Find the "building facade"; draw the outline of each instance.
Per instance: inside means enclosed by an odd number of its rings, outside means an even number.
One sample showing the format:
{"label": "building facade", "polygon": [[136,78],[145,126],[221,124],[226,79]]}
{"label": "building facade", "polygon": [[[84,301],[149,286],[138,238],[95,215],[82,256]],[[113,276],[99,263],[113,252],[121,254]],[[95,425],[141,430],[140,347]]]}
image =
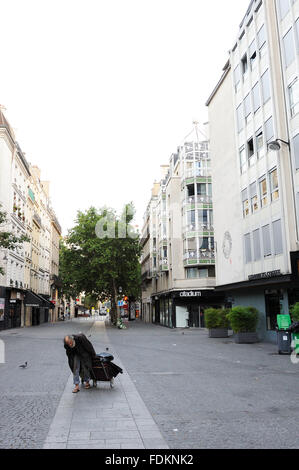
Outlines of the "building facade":
{"label": "building facade", "polygon": [[220,307],[224,305],[223,293],[215,292],[215,256],[212,194],[211,161],[208,140],[208,126],[201,135],[196,123],[193,131],[171,157],[169,165],[162,167],[162,177],[160,183],[155,183],[145,216],[142,235],[143,253],[141,261],[143,286],[142,295],[142,318],[146,321],[157,323],[171,328],[180,327],[204,327],[203,309],[211,306]]}
{"label": "building facade", "polygon": [[[0,113],[0,200],[1,208],[7,215],[7,222],[1,226],[0,230],[8,231],[19,237],[26,234],[29,241],[24,242],[19,248],[12,250],[0,248],[0,260],[1,266],[4,270],[4,275],[0,275],[0,329],[36,325],[51,320],[54,306],[51,301],[50,280],[55,263],[55,274],[59,261],[57,251],[53,250],[53,244],[57,244],[57,235],[52,231],[53,219],[53,211],[50,207],[49,198],[49,183],[41,181],[39,168],[30,165],[16,140],[12,129],[5,117],[1,108]],[[59,235],[61,231],[57,221],[56,226]]]}
{"label": "building facade", "polygon": [[216,267],[217,290],[225,292],[227,304],[233,305],[250,305],[256,307],[261,314],[258,329],[260,339],[275,340],[276,315],[280,313],[288,313],[290,305],[299,300],[298,281],[298,204],[299,200],[298,149],[299,134],[296,104],[296,83],[298,72],[298,53],[297,20],[299,16],[299,2],[291,0],[257,0],[251,1],[240,27],[238,37],[230,53],[221,78],[208,100],[210,132],[210,146],[213,157],[212,167],[215,238],[217,248]]}

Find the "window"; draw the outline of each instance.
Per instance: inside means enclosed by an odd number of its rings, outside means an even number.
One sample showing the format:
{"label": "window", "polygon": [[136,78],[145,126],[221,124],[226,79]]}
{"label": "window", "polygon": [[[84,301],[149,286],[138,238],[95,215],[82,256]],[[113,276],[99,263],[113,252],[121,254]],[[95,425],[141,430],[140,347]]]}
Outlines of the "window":
{"label": "window", "polygon": [[195,279],[199,277],[198,268],[186,268],[186,278],[189,279]]}
{"label": "window", "polygon": [[265,25],[263,25],[260,29],[257,34],[257,38],[258,46],[260,52],[260,56],[262,56],[264,53],[266,49],[266,34]]}
{"label": "window", "polygon": [[251,114],[251,107],[250,96],[249,94],[245,97],[244,102],[244,111],[245,119],[246,123],[247,123]]}
{"label": "window", "polygon": [[263,243],[264,253],[264,257],[270,256],[272,255],[271,246],[270,230],[270,226],[268,225],[267,225],[263,227],[262,228]]}
{"label": "window", "polygon": [[271,197],[271,201],[274,201],[278,199],[279,198],[278,179],[277,169],[275,168],[274,170],[270,172],[269,177],[270,175],[270,185]]}
{"label": "window", "polygon": [[295,23],[295,32],[296,38],[297,50],[299,50],[299,18],[298,18]]}
{"label": "window", "polygon": [[257,186],[256,182],[255,182],[251,184],[249,188],[251,204],[251,209],[252,213],[255,213],[259,208],[257,192]]}
{"label": "window", "polygon": [[204,183],[197,183],[197,195],[202,196],[206,196],[207,193],[206,188],[206,184]]}
{"label": "window", "polygon": [[290,110],[291,114],[292,117],[299,112],[299,82],[297,78],[289,85],[288,89],[289,93]]}
{"label": "window", "polygon": [[249,233],[244,236],[245,254],[245,260],[246,264],[251,262],[252,261],[251,246],[251,240],[250,233]]}
{"label": "window", "polygon": [[252,70],[254,66],[254,64],[256,64],[257,53],[256,52],[256,44],[255,40],[250,44],[249,48],[249,52],[250,64]]}
{"label": "window", "polygon": [[263,133],[262,129],[259,129],[256,134],[256,148],[257,158],[259,159],[263,157],[264,155],[264,140]]}
{"label": "window", "polygon": [[254,165],[256,161],[256,157],[254,151],[254,143],[253,138],[252,138],[248,140],[247,144],[247,148],[248,164],[249,167],[253,166],[253,163]]}
{"label": "window", "polygon": [[289,12],[290,8],[289,0],[278,0],[279,10],[280,15],[280,19],[283,20],[287,14]]}
{"label": "window", "polygon": [[299,168],[299,134],[297,134],[293,139],[294,153],[295,160],[295,164],[297,171]]}
{"label": "window", "polygon": [[187,221],[188,225],[191,225],[193,229],[194,227],[195,229],[195,211],[193,210],[187,212]]}
{"label": "window", "polygon": [[242,198],[242,202],[243,216],[245,218],[249,216],[250,215],[249,204],[248,196],[248,192],[247,188],[243,190],[241,194]]}
{"label": "window", "polygon": [[281,227],[281,220],[276,220],[278,221],[273,222],[272,226],[273,232],[274,250],[274,254],[277,255],[282,254],[283,252],[282,232]]}
{"label": "window", "polygon": [[261,255],[260,236],[260,230],[258,229],[254,231],[253,232],[253,260],[256,261],[260,260],[261,259]]}
{"label": "window", "polygon": [[260,108],[261,103],[259,87],[259,83],[256,83],[252,90],[253,105],[253,109],[254,113]]}
{"label": "window", "polygon": [[242,57],[241,62],[241,68],[243,76],[246,75],[246,74],[248,70],[248,61],[247,54],[246,54]]}
{"label": "window", "polygon": [[260,195],[260,199],[261,207],[265,207],[268,203],[268,195],[267,186],[267,182],[266,175],[259,180]]}
{"label": "window", "polygon": [[295,54],[293,38],[293,34],[292,27],[288,32],[283,38],[282,43],[283,41],[283,49],[284,53],[285,65],[287,67],[293,62],[295,58]]}
{"label": "window", "polygon": [[240,65],[237,65],[237,66],[234,71],[234,76],[235,90],[237,91],[239,83],[240,83],[241,75]]}
{"label": "window", "polygon": [[271,116],[265,123],[265,132],[266,142],[268,143],[274,136],[273,122],[273,118]]}
{"label": "window", "polygon": [[208,212],[209,211],[200,209],[199,211],[198,209],[198,218],[199,226],[207,226],[208,222]]}
{"label": "window", "polygon": [[247,169],[247,161],[246,157],[245,146],[242,146],[240,150],[240,168],[241,174],[245,173]]}
{"label": "window", "polygon": [[243,108],[243,104],[241,104],[237,109],[237,125],[239,134],[244,127],[244,117]]}
{"label": "window", "polygon": [[261,83],[263,99],[263,104],[264,104],[271,98],[270,81],[270,77],[269,70],[268,70],[262,75],[261,79]]}

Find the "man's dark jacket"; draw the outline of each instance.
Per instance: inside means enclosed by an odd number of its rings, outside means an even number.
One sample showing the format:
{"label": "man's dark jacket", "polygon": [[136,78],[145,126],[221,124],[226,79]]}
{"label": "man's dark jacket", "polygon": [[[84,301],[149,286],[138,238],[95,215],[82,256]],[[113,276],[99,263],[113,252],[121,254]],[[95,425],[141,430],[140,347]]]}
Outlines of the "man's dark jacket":
{"label": "man's dark jacket", "polygon": [[83,378],[86,371],[91,378],[93,377],[92,366],[92,359],[95,357],[96,353],[91,343],[84,334],[73,335],[75,343],[75,347],[71,348],[66,344],[64,344],[64,348],[66,349],[66,353],[68,358],[68,363],[71,370],[74,374],[74,359],[76,355],[80,358],[80,377]]}

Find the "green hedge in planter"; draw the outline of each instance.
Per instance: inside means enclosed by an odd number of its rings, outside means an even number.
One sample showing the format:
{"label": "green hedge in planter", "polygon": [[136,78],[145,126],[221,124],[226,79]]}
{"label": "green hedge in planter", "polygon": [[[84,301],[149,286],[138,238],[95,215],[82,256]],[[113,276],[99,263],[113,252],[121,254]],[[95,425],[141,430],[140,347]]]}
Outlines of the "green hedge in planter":
{"label": "green hedge in planter", "polygon": [[258,310],[253,307],[236,306],[232,308],[230,312],[227,316],[229,321],[232,328],[235,333],[248,332],[255,332],[257,327],[258,322],[259,314]]}
{"label": "green hedge in planter", "polygon": [[299,302],[298,302],[291,307],[290,308],[291,317],[293,322],[298,322],[299,320]]}
{"label": "green hedge in planter", "polygon": [[229,322],[227,316],[228,310],[209,308],[204,311],[205,326],[209,329],[216,329],[221,328],[223,329],[228,328]]}

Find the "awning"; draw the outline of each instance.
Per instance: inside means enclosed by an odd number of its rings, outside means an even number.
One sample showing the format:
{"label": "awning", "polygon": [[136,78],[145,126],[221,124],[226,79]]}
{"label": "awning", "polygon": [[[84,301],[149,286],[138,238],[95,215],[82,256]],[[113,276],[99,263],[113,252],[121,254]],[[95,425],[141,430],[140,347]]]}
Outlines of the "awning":
{"label": "awning", "polygon": [[27,291],[25,295],[24,304],[25,306],[32,307],[43,307],[43,299],[39,296],[31,291]]}
{"label": "awning", "polygon": [[44,303],[43,307],[53,309],[55,308],[55,305],[43,296],[44,295],[38,294],[38,296],[42,299]]}

